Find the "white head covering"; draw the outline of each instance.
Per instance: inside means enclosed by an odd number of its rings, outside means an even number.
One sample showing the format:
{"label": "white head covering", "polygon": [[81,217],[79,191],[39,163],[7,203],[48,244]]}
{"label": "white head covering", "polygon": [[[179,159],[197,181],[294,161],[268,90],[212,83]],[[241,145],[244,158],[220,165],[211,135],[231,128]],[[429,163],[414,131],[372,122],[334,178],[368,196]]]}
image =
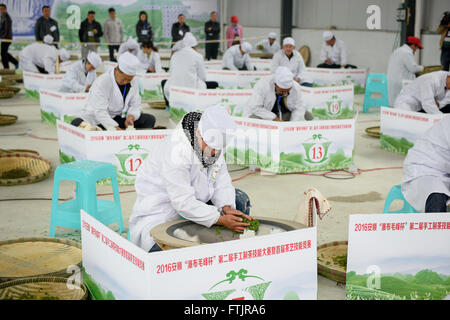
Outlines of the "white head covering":
{"label": "white head covering", "polygon": [[274,32],[270,32],[268,36],[268,38],[272,39],[276,39],[276,33]]}
{"label": "white head covering", "polygon": [[276,69],[274,79],[277,86],[283,89],[287,89],[292,88],[294,79],[294,75],[293,74],[288,67],[281,66]]}
{"label": "white head covering", "polygon": [[59,52],[59,56],[63,62],[64,61],[69,60],[70,56],[69,52],[65,49],[60,49]]}
{"label": "white head covering", "polygon": [[183,41],[184,46],[189,47],[193,47],[197,46],[198,43],[195,37],[191,32],[187,32],[184,36]]}
{"label": "white head covering", "polygon": [[248,42],[244,42],[240,45],[243,52],[246,53],[250,52],[252,49],[252,45]]}
{"label": "white head covering", "polygon": [[283,42],[283,46],[286,45],[290,44],[291,45],[295,46],[295,41],[292,37],[288,37],[284,39]]}
{"label": "white head covering", "polygon": [[121,71],[126,74],[131,76],[135,76],[140,66],[140,63],[137,57],[129,52],[126,52],[121,55],[120,56],[118,60],[118,66]]}
{"label": "white head covering", "polygon": [[96,52],[92,51],[88,53],[87,59],[92,66],[94,66],[94,68],[98,68],[102,62],[101,58],[100,57]]}
{"label": "white head covering", "polygon": [[226,148],[227,142],[228,144],[233,136],[234,136],[237,129],[237,125],[230,116],[227,110],[223,106],[217,105],[208,108],[204,111],[200,119],[198,127],[202,138],[209,147],[218,150],[222,150]]}
{"label": "white head covering", "polygon": [[330,31],[324,31],[323,34],[323,39],[324,41],[328,41],[332,39],[334,36],[334,34]]}
{"label": "white head covering", "polygon": [[43,41],[44,43],[48,44],[52,44],[54,39],[52,35],[48,34],[44,36]]}
{"label": "white head covering", "polygon": [[129,50],[137,50],[139,47],[139,45],[135,39],[130,37],[125,43],[125,45],[128,49]]}

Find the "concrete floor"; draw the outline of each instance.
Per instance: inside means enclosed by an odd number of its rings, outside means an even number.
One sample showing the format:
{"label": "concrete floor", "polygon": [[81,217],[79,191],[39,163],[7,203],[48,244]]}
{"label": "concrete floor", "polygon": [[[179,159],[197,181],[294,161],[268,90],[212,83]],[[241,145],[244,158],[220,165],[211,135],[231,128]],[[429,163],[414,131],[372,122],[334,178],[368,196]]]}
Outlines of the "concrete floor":
{"label": "concrete floor", "polygon": [[[234,183],[234,186],[243,190],[249,195],[252,203],[252,216],[272,217],[290,220],[296,215],[300,203],[304,201],[303,192],[310,187],[316,187],[331,202],[332,210],[320,223],[318,231],[318,245],[331,241],[348,240],[348,215],[353,214],[382,213],[384,200],[391,186],[401,183],[402,170],[396,169],[367,172],[363,173],[350,180],[338,180],[315,176],[294,174],[282,175],[263,175],[256,173]],[[23,90],[14,97],[0,102],[0,112],[4,114],[13,114],[19,117],[16,124],[0,128],[0,149],[30,149],[38,151],[41,156],[51,161],[54,169],[59,163],[58,142],[53,140],[41,140],[24,135],[12,136],[3,136],[7,134],[22,134],[31,129],[34,136],[57,139],[56,128],[40,122],[39,103],[26,99]],[[0,240],[22,237],[44,237],[48,235],[50,221],[51,201],[0,201],[1,222],[0,227]],[[358,117],[356,133],[356,143],[354,163],[360,169],[399,167],[403,165],[404,156],[387,152],[380,149],[379,140],[366,135],[364,130],[368,127],[379,125],[379,111],[373,108],[369,114],[362,114],[363,95],[356,95],[355,100],[355,107],[360,113]],[[0,187],[0,198],[51,198],[52,194],[53,174],[50,178],[36,184],[20,186]],[[319,276],[319,299],[345,299],[345,286]],[[126,228],[136,196],[134,192],[120,194],[124,221]],[[143,110],[156,116],[158,125],[169,125],[168,113],[164,110],[151,109],[144,103]],[[74,189],[74,184],[68,183],[61,186],[60,198],[70,197]],[[66,237],[77,237],[77,233],[57,229],[57,236]],[[233,180],[249,173],[248,169],[231,173]],[[108,193],[111,189],[107,186],[99,186],[97,190],[101,193]],[[133,190],[133,186],[121,186],[120,191]],[[236,166],[230,166],[229,170],[240,169]]]}

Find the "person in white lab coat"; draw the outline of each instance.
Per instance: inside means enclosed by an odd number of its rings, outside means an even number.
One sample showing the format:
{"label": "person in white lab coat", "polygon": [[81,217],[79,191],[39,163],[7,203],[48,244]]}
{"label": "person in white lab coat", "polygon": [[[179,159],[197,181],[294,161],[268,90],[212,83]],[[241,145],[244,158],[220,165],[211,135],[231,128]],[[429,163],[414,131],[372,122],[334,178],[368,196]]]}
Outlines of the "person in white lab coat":
{"label": "person in white lab coat", "polygon": [[139,60],[129,52],[126,52],[118,58],[118,66],[103,74],[95,80],[90,90],[86,105],[83,109],[81,118],[74,119],[71,124],[75,126],[80,126],[83,122],[87,123],[91,126],[98,126],[103,129],[110,130],[121,130],[129,128],[144,129],[149,129],[154,127],[155,119],[153,115],[141,113],[141,98],[139,94],[138,82],[134,77],[140,65]]}
{"label": "person in white lab coat", "polygon": [[450,115],[447,115],[430,129],[420,138],[416,141],[413,147],[409,150],[404,162],[402,185],[401,189],[404,197],[408,203],[412,205],[418,212],[447,212],[447,203],[450,197]]}
{"label": "person in white lab coat", "polygon": [[146,73],[160,73],[164,72],[163,68],[162,68],[160,56],[157,48],[153,46],[153,42],[151,41],[144,41],[142,44],[137,56],[141,64],[141,70]]}
{"label": "person in white lab coat", "polygon": [[139,46],[138,42],[134,39],[130,37],[126,42],[120,45],[117,56],[119,59],[120,55],[121,55],[126,52],[129,52],[134,55],[137,56],[139,51]]}
{"label": "person in white lab coat", "polygon": [[414,80],[408,85],[403,87],[396,99],[394,104],[394,108],[405,110],[435,114],[450,113],[450,100],[450,73],[445,71],[437,71],[422,75]]}
{"label": "person in white lab coat", "polygon": [[280,50],[280,46],[278,42],[276,40],[276,33],[273,32],[269,33],[269,34],[267,39],[264,39],[257,43],[257,44],[256,48],[266,54],[274,54]]}
{"label": "person in white lab coat", "polygon": [[243,43],[234,45],[227,49],[223,56],[222,61],[222,69],[227,70],[244,70],[251,71],[255,70],[250,60],[249,52],[252,50],[251,44],[247,42],[241,42]]}
{"label": "person in white lab coat", "polygon": [[345,45],[343,41],[335,38],[334,34],[330,31],[326,31],[322,33],[324,42],[321,49],[320,56],[320,60],[323,62],[316,67],[320,68],[358,68],[355,66],[347,63],[347,50]]}
{"label": "person in white lab coat", "polygon": [[150,235],[151,229],[158,225],[166,222],[184,218],[209,228],[215,224],[224,226],[236,232],[242,232],[250,224],[241,222],[243,217],[250,219],[250,202],[248,196],[243,192],[234,188],[223,155],[227,143],[234,135],[237,127],[225,108],[218,105],[207,108],[203,113],[193,112],[187,113],[170,136],[153,147],[152,156],[147,158],[138,170],[135,182],[137,197],[129,222],[130,229],[130,240],[146,251],[152,252],[161,250]]}
{"label": "person in white lab coat", "polygon": [[309,112],[306,116],[305,106],[302,100],[300,84],[293,80],[294,76],[290,70],[286,67],[278,67],[274,75],[258,81],[254,89],[254,93],[249,99],[244,110],[243,117],[252,117],[276,121],[292,121],[311,120],[312,116]]}
{"label": "person in white lab coat", "polygon": [[64,76],[63,80],[63,84],[60,91],[65,92],[78,93],[85,92],[89,92],[90,88],[97,77],[96,69],[101,65],[102,61],[99,55],[96,52],[92,51],[88,54],[87,59],[83,59],[71,65]]}
{"label": "person in white lab coat", "polygon": [[387,73],[388,89],[389,105],[393,106],[398,95],[402,88],[402,80],[414,80],[416,77],[416,73],[424,70],[423,66],[419,65],[415,62],[414,55],[417,49],[423,49],[419,38],[409,36],[405,44],[398,48],[391,54],[388,65]]}
{"label": "person in white lab coat", "polygon": [[44,38],[43,43],[34,43],[25,47],[19,54],[19,67],[22,71],[26,71],[38,73],[49,74],[54,74],[57,61],[62,62],[67,60],[70,58],[70,54],[64,49],[57,50],[55,46],[52,45],[54,38],[50,35],[46,35]]}
{"label": "person in white lab coat", "polygon": [[312,87],[312,79],[308,79],[306,75],[306,67],[303,58],[299,52],[295,50],[295,41],[292,37],[288,37],[283,40],[283,45],[282,50],[280,50],[273,56],[271,66],[271,73],[274,74],[278,67],[283,66],[288,68],[292,72],[294,76],[294,80],[304,86]]}

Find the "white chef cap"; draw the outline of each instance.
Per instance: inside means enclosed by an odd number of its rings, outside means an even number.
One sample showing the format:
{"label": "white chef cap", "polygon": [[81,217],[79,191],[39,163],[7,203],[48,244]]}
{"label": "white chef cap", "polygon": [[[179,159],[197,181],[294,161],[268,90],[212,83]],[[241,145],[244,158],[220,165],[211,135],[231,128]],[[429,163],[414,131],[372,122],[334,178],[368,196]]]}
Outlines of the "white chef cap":
{"label": "white chef cap", "polygon": [[52,44],[54,39],[52,35],[48,34],[44,36],[43,41],[44,43],[48,44]]}
{"label": "white chef cap", "polygon": [[268,38],[272,39],[276,39],[276,33],[274,32],[270,32],[268,36]]}
{"label": "white chef cap", "polygon": [[294,76],[292,72],[291,72],[289,68],[282,66],[281,66],[276,69],[274,77],[274,80],[278,87],[279,87],[283,89],[288,89],[292,88],[293,84],[293,80]]}
{"label": "white chef cap", "polygon": [[129,50],[135,50],[139,48],[139,45],[135,39],[130,37],[125,43],[125,45],[128,49]]}
{"label": "white chef cap", "polygon": [[252,49],[252,45],[248,42],[242,42],[244,43],[240,43],[242,44],[240,45],[243,52],[246,53],[250,52]]}
{"label": "white chef cap", "polygon": [[198,127],[202,138],[209,147],[218,150],[223,150],[235,134],[237,129],[237,125],[233,120],[224,106],[216,105],[207,108],[203,113],[200,119]]}
{"label": "white chef cap", "polygon": [[334,36],[334,34],[330,31],[324,31],[323,34],[323,39],[324,41],[328,41],[332,39]]}
{"label": "white chef cap", "polygon": [[59,52],[59,56],[63,62],[64,61],[69,60],[70,56],[69,52],[65,49],[60,49]]}
{"label": "white chef cap", "polygon": [[292,37],[288,37],[284,39],[283,42],[283,46],[286,45],[290,44],[291,45],[295,46],[295,41]]}
{"label": "white chef cap", "polygon": [[121,71],[126,74],[131,76],[135,76],[140,66],[140,63],[137,57],[129,52],[124,52],[126,53],[121,54],[118,60],[118,66]]}
{"label": "white chef cap", "polygon": [[88,53],[87,59],[92,66],[94,66],[94,68],[98,68],[102,62],[101,58],[100,57],[96,52],[92,51]]}
{"label": "white chef cap", "polygon": [[187,32],[184,36],[183,41],[184,46],[189,47],[193,47],[197,46],[198,43],[195,37],[191,32]]}

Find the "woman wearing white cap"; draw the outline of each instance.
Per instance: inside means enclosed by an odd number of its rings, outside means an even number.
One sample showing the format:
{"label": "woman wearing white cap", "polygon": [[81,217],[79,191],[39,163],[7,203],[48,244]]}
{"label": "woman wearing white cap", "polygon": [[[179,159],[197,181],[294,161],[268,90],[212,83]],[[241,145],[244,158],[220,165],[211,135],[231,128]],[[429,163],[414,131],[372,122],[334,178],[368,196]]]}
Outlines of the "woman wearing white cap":
{"label": "woman wearing white cap", "polygon": [[150,235],[151,229],[159,224],[179,219],[181,217],[210,228],[215,224],[224,226],[236,232],[243,232],[248,223],[243,223],[242,218],[254,219],[249,217],[250,203],[248,196],[241,191],[234,188],[223,155],[228,141],[232,138],[236,130],[236,125],[229,115],[226,109],[220,106],[208,107],[204,113],[192,112],[186,114],[168,139],[156,145],[152,151],[152,157],[148,157],[140,167],[136,177],[135,186],[137,197],[129,223],[131,241],[145,250],[151,252],[161,250]]}
{"label": "woman wearing white cap", "polygon": [[294,76],[294,80],[304,86],[312,86],[312,81],[305,76],[306,72],[306,67],[303,58],[299,52],[295,50],[295,42],[292,37],[288,37],[283,40],[283,45],[282,49],[275,54],[272,59],[271,69],[271,73],[275,73],[278,67],[282,66],[288,68],[292,72]]}
{"label": "woman wearing white cap", "polygon": [[257,43],[257,44],[256,48],[264,53],[269,54],[274,54],[280,50],[280,46],[278,42],[276,40],[276,33],[273,32],[269,33],[269,34],[267,39],[264,39]]}
{"label": "woman wearing white cap", "polygon": [[67,60],[70,58],[70,54],[64,49],[59,50],[59,54],[55,46],[52,45],[53,41],[53,37],[50,35],[45,35],[43,43],[34,43],[22,49],[19,55],[19,69],[26,71],[38,73],[49,74],[55,73],[55,66],[58,59],[60,63]]}
{"label": "woman wearing white cap", "polygon": [[71,65],[64,76],[63,80],[63,84],[61,90],[63,92],[70,92],[74,93],[89,92],[90,88],[97,77],[96,70],[100,65],[102,61],[99,55],[92,51],[88,54],[87,59],[83,59]]}
{"label": "woman wearing white cap", "polygon": [[305,114],[305,107],[302,100],[300,85],[294,79],[292,72],[286,67],[278,67],[273,76],[258,81],[254,89],[254,93],[250,98],[244,110],[243,117],[254,117],[267,120],[282,121],[298,121],[305,120],[305,116],[309,120],[313,117],[309,114]]}
{"label": "woman wearing white cap", "polygon": [[316,67],[321,68],[358,68],[353,65],[347,64],[347,50],[345,45],[343,41],[335,38],[334,34],[330,31],[323,31],[323,37],[324,43],[321,48],[320,59],[323,62]]}
{"label": "woman wearing white cap", "polygon": [[225,70],[246,70],[250,71],[255,70],[250,60],[249,52],[252,50],[251,44],[247,42],[242,42],[241,44],[237,44],[232,46],[228,49],[227,49],[222,58],[223,62],[222,67]]}
{"label": "woman wearing white cap", "polygon": [[153,46],[153,41],[144,41],[142,44],[137,56],[141,64],[141,70],[145,73],[160,73],[164,72],[163,68],[162,68],[160,56],[157,48]]}
{"label": "woman wearing white cap", "polygon": [[126,52],[129,52],[134,55],[137,56],[139,51],[139,46],[138,42],[134,39],[130,37],[126,42],[120,45],[117,56],[119,59],[120,55],[121,55]]}
{"label": "woman wearing white cap", "polygon": [[138,81],[134,77],[140,65],[139,60],[128,51],[119,57],[117,67],[103,74],[95,80],[89,92],[89,96],[86,104],[83,109],[81,118],[77,118],[72,121],[72,125],[79,126],[82,122],[86,122],[92,126],[98,126],[103,129],[112,130],[122,130],[129,127],[133,127],[137,129],[149,129],[154,127],[155,119],[152,115],[141,113],[141,98],[139,94]]}

